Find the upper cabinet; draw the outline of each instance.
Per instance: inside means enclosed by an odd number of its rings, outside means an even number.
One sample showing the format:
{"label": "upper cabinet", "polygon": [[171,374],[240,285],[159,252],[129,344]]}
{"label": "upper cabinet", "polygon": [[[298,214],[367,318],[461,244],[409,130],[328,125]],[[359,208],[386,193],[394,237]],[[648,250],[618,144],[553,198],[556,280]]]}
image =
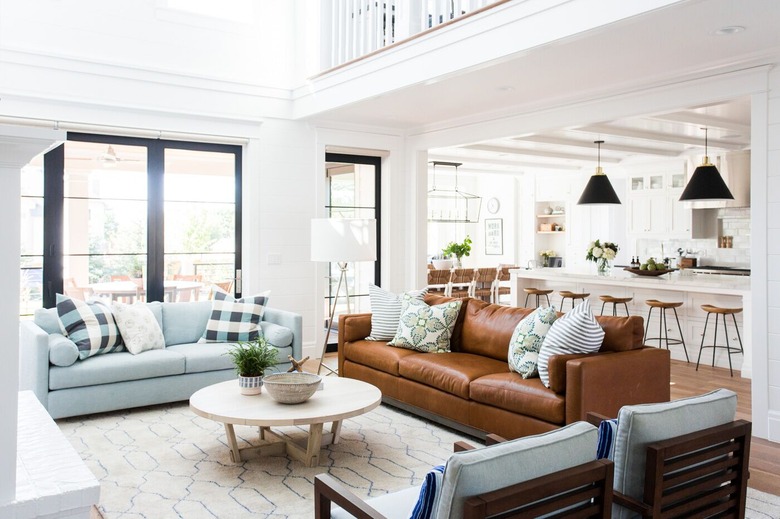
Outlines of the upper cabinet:
{"label": "upper cabinet", "polygon": [[678,201],[685,184],[685,174],[681,167],[680,171],[672,172],[637,175],[629,177],[628,216],[628,234],[656,235],[670,237],[690,237],[691,227],[691,209],[684,204]]}

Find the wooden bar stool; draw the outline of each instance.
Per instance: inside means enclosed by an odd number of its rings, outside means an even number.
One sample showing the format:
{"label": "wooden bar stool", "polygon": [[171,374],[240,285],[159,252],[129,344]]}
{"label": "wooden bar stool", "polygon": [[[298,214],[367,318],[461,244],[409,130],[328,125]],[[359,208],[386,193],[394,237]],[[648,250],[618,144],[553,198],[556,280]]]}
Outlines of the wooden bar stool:
{"label": "wooden bar stool", "polygon": [[[664,302],[656,300],[646,300],[646,304],[650,307],[647,318],[647,322],[645,332],[644,343],[653,340],[659,340],[659,349],[665,340],[667,351],[669,348],[669,344],[682,344],[685,352],[686,362],[689,362],[689,359],[683,333],[679,321],[676,309],[684,304],[681,302]],[[668,330],[666,312],[667,309],[672,309],[674,313],[680,335],[680,339],[670,339],[668,335]],[[659,337],[648,337],[650,319],[654,308],[658,308],[660,313],[659,326]]]}
{"label": "wooden bar stool", "polygon": [[527,294],[524,305],[525,307],[529,307],[527,305],[529,296],[534,295],[536,296],[536,306],[539,307],[540,303],[540,296],[544,296],[547,300],[548,308],[550,305],[549,294],[554,291],[551,289],[523,288],[524,292]]}
{"label": "wooden bar stool", "polygon": [[[708,348],[713,348],[712,366],[715,367],[715,354],[717,348],[722,348],[726,350],[728,355],[729,367],[731,376],[733,377],[733,372],[731,358],[731,354],[744,353],[735,315],[743,311],[743,308],[724,308],[706,304],[700,306],[707,314],[699,355],[697,360],[696,371],[698,369],[703,349]],[[729,343],[726,319],[728,315],[732,316],[739,343],[739,348],[731,347]],[[715,314],[715,334],[713,340],[713,344],[705,346],[704,342],[709,319],[711,314]],[[717,329],[719,316],[723,316],[723,329],[726,340],[726,345],[717,345]]]}
{"label": "wooden bar stool", "polygon": [[632,301],[633,297],[615,297],[607,295],[602,295],[598,298],[602,301],[601,315],[604,315],[605,304],[613,304],[612,315],[617,317],[617,304],[623,304],[628,317],[630,314],[628,308],[627,303]]}
{"label": "wooden bar stool", "polygon": [[559,291],[559,295],[562,297],[560,311],[563,312],[564,310],[565,300],[570,297],[571,301],[571,306],[573,310],[575,304],[575,300],[584,299],[589,297],[590,293],[576,293],[569,291]]}

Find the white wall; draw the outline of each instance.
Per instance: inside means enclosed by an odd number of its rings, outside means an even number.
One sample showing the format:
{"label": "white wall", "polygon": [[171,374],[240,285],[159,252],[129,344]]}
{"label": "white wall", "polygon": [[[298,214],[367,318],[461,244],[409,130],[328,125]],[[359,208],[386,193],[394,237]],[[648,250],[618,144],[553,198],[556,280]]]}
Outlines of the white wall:
{"label": "white wall", "polygon": [[[763,325],[754,336],[756,340],[754,362],[753,404],[755,416],[757,406],[768,405],[769,414],[768,437],[774,441],[780,441],[780,353],[778,346],[780,342],[780,71],[775,67],[769,75],[769,91],[764,128],[757,136],[754,120],[753,137],[763,138],[767,154],[752,159],[753,181],[751,188],[753,235],[751,247],[760,261],[752,265],[753,290],[759,294],[758,299],[754,293],[753,306],[757,319],[762,319]],[[756,179],[756,170],[762,166],[766,166],[766,178]],[[756,277],[756,273],[765,275],[765,277]],[[762,305],[766,302],[766,311]],[[753,153],[757,151],[754,144]]]}

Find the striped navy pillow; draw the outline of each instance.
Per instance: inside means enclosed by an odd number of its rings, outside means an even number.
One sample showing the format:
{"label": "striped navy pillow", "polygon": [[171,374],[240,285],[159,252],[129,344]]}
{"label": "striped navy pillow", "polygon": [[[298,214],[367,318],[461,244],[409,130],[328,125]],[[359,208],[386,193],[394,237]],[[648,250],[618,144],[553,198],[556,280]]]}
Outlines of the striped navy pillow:
{"label": "striped navy pillow", "polygon": [[427,473],[421,488],[418,500],[410,516],[410,519],[427,519],[432,517],[440,499],[444,469],[444,465],[439,465],[434,467]]}
{"label": "striped navy pillow", "polygon": [[418,300],[422,300],[427,293],[427,289],[411,291],[404,294],[396,294],[369,283],[369,293],[372,316],[371,319],[371,334],[365,339],[375,341],[389,341],[393,339],[398,328],[402,309],[402,302],[405,295]]}
{"label": "striped navy pillow", "polygon": [[597,456],[597,459],[608,459],[614,461],[614,447],[618,423],[618,419],[610,419],[608,420],[604,420],[600,423],[598,431]]}
{"label": "striped navy pillow", "polygon": [[548,364],[549,358],[553,355],[598,352],[604,339],[605,333],[596,320],[592,313],[589,301],[586,299],[577,306],[556,320],[548,332],[542,344],[538,358],[537,366],[541,380],[546,387],[550,387]]}

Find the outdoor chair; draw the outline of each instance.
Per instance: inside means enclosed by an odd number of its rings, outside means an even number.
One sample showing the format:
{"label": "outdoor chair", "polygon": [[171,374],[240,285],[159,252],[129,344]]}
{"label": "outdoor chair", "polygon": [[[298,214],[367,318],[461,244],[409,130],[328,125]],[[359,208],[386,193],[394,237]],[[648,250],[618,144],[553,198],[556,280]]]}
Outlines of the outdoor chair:
{"label": "outdoor chair", "polygon": [[[735,420],[737,394],[725,389],[720,389],[703,395],[664,403],[624,406],[619,412],[613,438],[614,482],[613,517],[620,519],[631,517],[659,518],[664,517],[727,517],[744,518],[745,512],[751,430],[751,423],[743,420]],[[590,413],[587,418],[591,423],[600,422],[603,417]]]}
{"label": "outdoor chair", "polygon": [[[611,502],[612,464],[609,460],[595,460],[596,428],[584,422],[577,422],[554,431],[475,449],[461,442],[456,443],[456,451],[447,461],[441,480],[438,503],[434,505],[431,517],[441,519],[454,517],[479,518],[499,516],[507,511],[513,511],[511,517],[610,517]],[[331,475],[315,475],[315,515],[317,519],[350,517],[367,518],[409,518],[420,493],[420,487],[413,487],[363,501]],[[332,503],[339,506],[331,508]]]}

